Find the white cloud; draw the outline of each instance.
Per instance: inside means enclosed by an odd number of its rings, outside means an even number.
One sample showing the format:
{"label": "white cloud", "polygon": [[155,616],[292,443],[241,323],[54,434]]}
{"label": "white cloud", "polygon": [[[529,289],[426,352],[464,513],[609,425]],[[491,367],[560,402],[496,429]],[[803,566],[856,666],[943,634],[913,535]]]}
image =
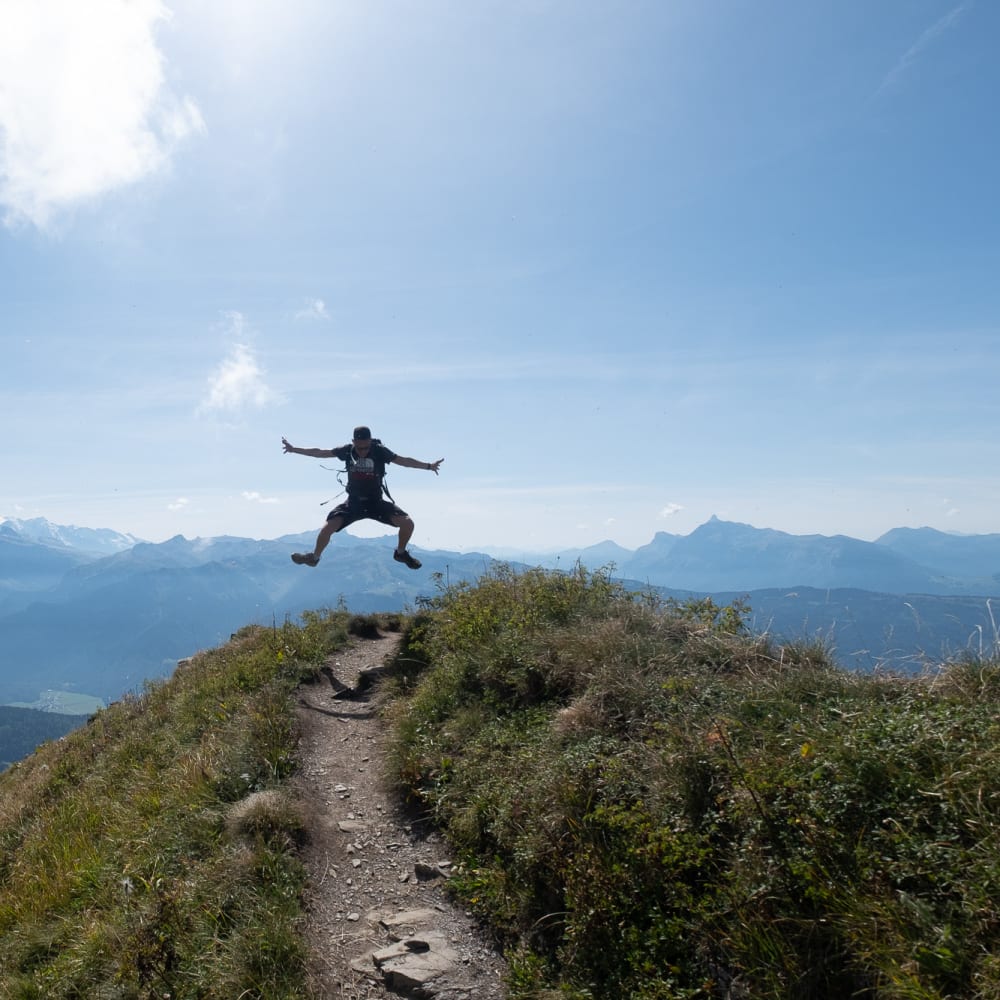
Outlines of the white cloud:
{"label": "white cloud", "polygon": [[318,320],[329,321],[330,317],[326,307],[325,302],[321,299],[317,298],[308,300],[304,307],[295,313],[296,320]]}
{"label": "white cloud", "polygon": [[278,398],[265,382],[264,372],[259,365],[254,351],[246,344],[236,343],[210,378],[207,396],[199,407],[199,411],[237,412],[248,407],[260,409]]}
{"label": "white cloud", "polygon": [[258,491],[243,491],[242,496],[248,501],[263,504],[276,504],[280,502],[278,498],[262,496]]}
{"label": "white cloud", "polygon": [[190,503],[189,499],[185,497],[180,497],[167,505],[168,510],[175,511],[181,511],[188,507]]}
{"label": "white cloud", "polygon": [[670,503],[661,509],[658,516],[662,519],[666,519],[681,512],[684,508],[683,506],[675,503]]}
{"label": "white cloud", "polygon": [[165,84],[164,59],[153,35],[158,24],[171,16],[159,0],[5,0],[0,5],[0,200],[9,223],[26,221],[43,228],[58,211],[140,180],[166,166],[177,142],[206,128],[200,112],[191,97],[174,95]]}

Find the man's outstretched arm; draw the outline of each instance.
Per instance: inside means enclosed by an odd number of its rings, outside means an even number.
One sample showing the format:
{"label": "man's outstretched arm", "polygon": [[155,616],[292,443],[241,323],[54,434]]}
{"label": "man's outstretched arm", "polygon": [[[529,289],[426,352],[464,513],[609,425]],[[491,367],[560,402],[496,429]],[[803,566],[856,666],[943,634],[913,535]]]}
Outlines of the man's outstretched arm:
{"label": "man's outstretched arm", "polygon": [[443,458],[430,463],[419,461],[415,459],[398,455],[395,455],[391,462],[405,467],[419,469],[429,471],[433,471],[437,476],[440,466],[444,460]]}
{"label": "man's outstretched arm", "polygon": [[335,451],[331,449],[308,448],[310,449],[299,448],[292,445],[284,438],[282,438],[283,449],[285,453],[291,453],[303,455],[308,457],[325,458],[335,457]]}

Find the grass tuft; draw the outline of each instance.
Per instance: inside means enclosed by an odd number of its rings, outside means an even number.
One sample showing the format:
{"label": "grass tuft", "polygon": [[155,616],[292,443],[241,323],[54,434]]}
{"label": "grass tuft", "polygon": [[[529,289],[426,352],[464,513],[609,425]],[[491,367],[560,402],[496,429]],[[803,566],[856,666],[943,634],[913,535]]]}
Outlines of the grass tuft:
{"label": "grass tuft", "polygon": [[252,793],[229,808],[226,817],[226,832],[235,841],[243,840],[252,843],[259,840],[269,843],[301,845],[305,841],[306,827],[303,815],[297,804],[284,792],[278,789],[268,789]]}

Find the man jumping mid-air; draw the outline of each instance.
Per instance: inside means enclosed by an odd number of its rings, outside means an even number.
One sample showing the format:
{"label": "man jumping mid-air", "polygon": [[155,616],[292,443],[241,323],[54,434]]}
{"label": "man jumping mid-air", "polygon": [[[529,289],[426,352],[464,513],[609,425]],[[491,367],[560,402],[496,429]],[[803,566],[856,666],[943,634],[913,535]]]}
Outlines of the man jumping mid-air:
{"label": "man jumping mid-air", "polygon": [[414,531],[414,523],[410,516],[392,501],[384,487],[385,466],[391,462],[405,467],[433,471],[437,476],[443,458],[429,464],[395,454],[377,439],[373,440],[368,426],[354,428],[352,443],[331,449],[295,447],[282,437],[283,451],[318,458],[334,458],[346,463],[347,478],[347,500],[331,510],[317,538],[313,552],[291,554],[294,563],[315,567],[332,536],[353,522],[363,519],[372,519],[399,529],[398,542],[393,558],[413,569],[420,569],[421,563],[407,551],[406,546]]}

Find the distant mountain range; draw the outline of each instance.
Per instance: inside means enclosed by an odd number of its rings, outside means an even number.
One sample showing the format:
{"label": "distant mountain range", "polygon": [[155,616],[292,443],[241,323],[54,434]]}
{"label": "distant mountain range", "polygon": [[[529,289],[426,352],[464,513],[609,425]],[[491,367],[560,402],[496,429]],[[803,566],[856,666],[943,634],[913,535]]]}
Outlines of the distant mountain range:
{"label": "distant mountain range", "polygon": [[[494,561],[488,554],[417,550],[425,567],[416,573],[391,560],[392,538],[364,539],[340,533],[316,569],[292,565],[288,554],[312,546],[314,532],[264,541],[226,536],[191,540],[179,536],[154,545],[114,531],[58,526],[41,519],[0,522],[0,704],[36,702],[42,690],[76,692],[110,700],[172,671],[178,659],[222,642],[243,624],[280,622],[309,610],[343,605],[358,613],[405,609],[446,584],[475,579]],[[755,629],[784,637],[819,639],[831,646],[842,665],[867,669],[880,665],[908,669],[967,649],[993,651],[998,638],[989,598],[1000,593],[1000,535],[956,536],[928,529],[895,529],[873,543],[842,536],[798,536],[712,518],[685,537],[660,533],[634,552],[609,542],[553,554],[517,553],[516,563],[569,568],[578,562],[591,569],[614,566],[612,573],[638,589],[651,586],[669,596],[712,595],[720,602],[747,595]]]}
{"label": "distant mountain range", "polygon": [[[550,566],[581,560],[586,566],[614,563],[619,576],[667,588],[709,592],[789,587],[852,588],[895,594],[980,595],[1000,594],[1000,534],[969,536],[952,535],[928,528],[897,528],[870,543],[846,536],[794,535],[771,529],[762,529],[713,517],[686,536],[657,533],[652,541],[632,552],[607,541],[588,548],[539,557],[538,564]],[[521,561],[536,563],[530,553],[523,553]]]}
{"label": "distant mountain range", "polygon": [[23,520],[3,517],[0,521],[0,537],[16,538],[26,541],[35,542],[59,550],[71,550],[90,555],[110,555],[130,548],[140,541],[136,537],[108,529],[96,529],[55,525],[43,518]]}

